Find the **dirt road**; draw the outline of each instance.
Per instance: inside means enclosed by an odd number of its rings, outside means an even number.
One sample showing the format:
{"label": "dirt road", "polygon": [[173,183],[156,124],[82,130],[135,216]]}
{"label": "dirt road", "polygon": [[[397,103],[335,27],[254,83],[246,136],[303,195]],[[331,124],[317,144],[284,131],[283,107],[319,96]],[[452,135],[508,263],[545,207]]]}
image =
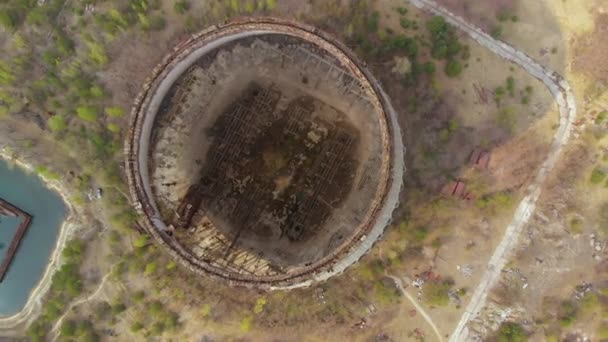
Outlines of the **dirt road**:
{"label": "dirt road", "polygon": [[102,290],[110,276],[111,276],[113,267],[112,267],[109,272],[105,275],[100,283],[96,289],[89,295],[76,301],[72,302],[64,312],[62,316],[55,322],[51,331],[51,332],[55,334],[53,340],[54,341],[59,337],[58,330],[66,316],[70,313],[73,308],[81,304],[97,299]]}
{"label": "dirt road", "polygon": [[574,96],[568,83],[561,76],[538,63],[524,53],[505,43],[494,39],[483,31],[430,0],[407,0],[415,6],[441,16],[448,22],[466,33],[474,40],[503,58],[512,62],[523,68],[530,74],[544,83],[553,95],[559,107],[560,115],[560,125],[555,135],[549,152],[533,182],[526,191],[526,196],[519,204],[512,220],[505,232],[504,236],[491,257],[485,272],[449,341],[466,341],[471,339],[467,325],[474,317],[480,313],[486,302],[488,292],[494,285],[518,241],[521,231],[534,211],[536,202],[540,195],[542,186],[548,174],[554,167],[564,147],[567,143],[576,117],[576,107]]}
{"label": "dirt road", "polygon": [[401,279],[395,276],[389,275],[387,274],[388,277],[391,278],[402,293],[414,306],[416,309],[427,322],[430,326],[434,332],[439,342],[443,341],[443,338],[439,330],[431,318],[426,312],[423,307],[419,305],[415,298],[404,289]]}

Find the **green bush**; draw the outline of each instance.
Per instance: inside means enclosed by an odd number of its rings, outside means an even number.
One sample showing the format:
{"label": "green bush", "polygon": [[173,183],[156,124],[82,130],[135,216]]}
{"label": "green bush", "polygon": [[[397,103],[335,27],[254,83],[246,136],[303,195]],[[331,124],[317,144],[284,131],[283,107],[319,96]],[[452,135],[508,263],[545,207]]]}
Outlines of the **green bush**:
{"label": "green bush", "polygon": [[568,327],[572,325],[576,321],[578,313],[578,309],[575,304],[571,301],[566,300],[562,302],[560,306],[558,318],[559,324],[563,327]]}
{"label": "green bush", "polygon": [[61,292],[63,291],[71,297],[75,297],[81,293],[82,289],[82,281],[79,272],[79,266],[75,264],[71,263],[66,263],[61,266],[58,271],[56,271],[53,277],[51,288],[56,291]]}
{"label": "green bush", "polygon": [[446,65],[445,70],[446,75],[453,78],[458,76],[462,73],[463,67],[460,62],[453,60],[448,62]]}
{"label": "green bush", "polygon": [[117,298],[111,306],[111,311],[114,316],[118,315],[125,311],[126,311],[127,308],[125,304],[123,303],[118,299]]}
{"label": "green bush", "polygon": [[608,116],[608,111],[603,111],[599,113],[595,120],[595,124],[599,125],[603,123]]}
{"label": "green bush", "polygon": [[491,209],[495,210],[508,208],[513,202],[512,200],[512,196],[509,192],[505,191],[499,192],[487,195],[481,197],[476,200],[476,206],[480,209]]}
{"label": "green bush", "polygon": [[157,15],[153,15],[149,20],[149,29],[153,30],[154,31],[158,31],[163,30],[166,26],[166,21],[164,17]]}
{"label": "green bush", "polygon": [[98,117],[98,109],[92,106],[81,106],[76,109],[77,115],[80,118],[88,122],[96,122]]}
{"label": "green bush", "polygon": [[515,81],[513,77],[511,76],[510,75],[507,79],[507,87],[506,87],[508,92],[511,97],[514,97],[515,93]]}
{"label": "green bush", "polygon": [[144,327],[142,323],[138,321],[136,321],[131,325],[130,330],[132,332],[137,332],[143,329],[143,327]]}
{"label": "green bush", "polygon": [[176,329],[179,325],[179,317],[177,313],[173,312],[168,312],[170,313],[167,313],[163,323],[164,323],[164,325],[167,329],[172,330]]}
{"label": "green bush", "polygon": [[374,33],[378,31],[380,15],[378,11],[374,11],[367,19],[367,26],[368,32]]}
{"label": "green bush", "polygon": [[266,298],[262,297],[262,298],[257,299],[256,304],[253,310],[254,313],[257,314],[262,313],[260,312],[264,311],[264,307],[266,306],[267,302]]}
{"label": "green bush", "polygon": [[429,281],[424,284],[423,289],[423,298],[426,303],[431,306],[446,306],[449,302],[449,296],[448,294],[453,285],[452,281]]}
{"label": "green bush", "polygon": [[[276,7],[277,1],[278,0],[266,0],[266,7],[268,10],[272,10]],[[259,0],[260,2],[263,0]]]}
{"label": "green bush", "polygon": [[61,336],[67,337],[71,337],[75,335],[76,329],[76,325],[74,321],[70,320],[65,320],[61,326],[60,331]]}
{"label": "green bush", "polygon": [[142,302],[145,297],[145,292],[142,290],[138,291],[137,291],[133,294],[133,298],[132,298],[135,303],[137,303]]}
{"label": "green bush", "polygon": [[107,126],[107,128],[110,132],[115,133],[119,133],[120,131],[120,126],[114,123],[108,123]]}
{"label": "green bush", "polygon": [[243,318],[240,323],[240,328],[241,332],[246,333],[250,331],[252,327],[253,323],[253,317],[248,315]]}
{"label": "green bush", "polygon": [[605,172],[601,169],[596,167],[596,168],[592,170],[590,178],[590,182],[595,185],[600,183],[603,182],[606,177],[606,172]]}
{"label": "green bush", "polygon": [[598,329],[597,333],[598,337],[600,340],[604,340],[608,339],[608,324],[606,323],[602,323]]}
{"label": "green bush", "polygon": [[13,83],[16,79],[16,75],[14,73],[14,69],[3,61],[0,61],[0,85],[9,85]]}
{"label": "green bush", "polygon": [[505,9],[498,12],[497,11],[496,17],[500,22],[504,22],[512,18],[513,15],[512,15],[511,11]]}
{"label": "green bush", "polygon": [[148,309],[150,314],[154,317],[160,317],[162,314],[164,310],[164,308],[161,302],[159,301],[152,301],[154,302],[150,303]]}
{"label": "green bush", "polygon": [[18,25],[19,19],[19,15],[15,10],[7,8],[2,8],[4,9],[0,9],[0,25],[1,25],[8,31],[15,31]]}
{"label": "green bush", "polygon": [[49,127],[50,130],[54,132],[61,132],[65,130],[67,126],[65,120],[62,116],[58,115],[55,115],[48,119],[47,123]]}
{"label": "green bush", "polygon": [[175,2],[174,7],[175,12],[179,14],[183,14],[190,8],[190,4],[188,1],[184,0],[179,0]]}
{"label": "green bush", "polygon": [[580,234],[582,231],[582,224],[583,222],[578,218],[572,218],[569,223],[569,229],[572,234]]}
{"label": "green bush", "polygon": [[135,239],[134,244],[133,242],[135,248],[142,248],[148,245],[149,241],[149,236],[145,234],[141,234]]}
{"label": "green bush", "polygon": [[144,271],[144,275],[151,275],[155,273],[158,267],[157,263],[153,261],[147,264]]}
{"label": "green bush", "polygon": [[373,291],[375,300],[377,300],[380,304],[385,305],[392,304],[398,302],[398,297],[399,299],[400,294],[399,290],[394,286],[387,285],[384,281],[377,281],[374,285]]}
{"label": "green bush", "polygon": [[161,322],[155,322],[152,326],[150,330],[150,333],[155,336],[157,336],[161,335],[164,331],[165,327],[163,323]]}
{"label": "green bush", "polygon": [[512,107],[507,107],[502,109],[498,112],[497,119],[497,124],[506,131],[510,133],[513,133],[516,127],[517,123],[517,119],[515,115],[515,109]]}
{"label": "green bush", "polygon": [[490,34],[493,38],[497,39],[501,37],[502,37],[503,31],[503,30],[502,26],[498,25],[491,30]]}
{"label": "green bush", "polygon": [[500,327],[498,333],[498,342],[525,342],[529,340],[526,333],[522,326],[516,323],[512,322],[504,322]]}

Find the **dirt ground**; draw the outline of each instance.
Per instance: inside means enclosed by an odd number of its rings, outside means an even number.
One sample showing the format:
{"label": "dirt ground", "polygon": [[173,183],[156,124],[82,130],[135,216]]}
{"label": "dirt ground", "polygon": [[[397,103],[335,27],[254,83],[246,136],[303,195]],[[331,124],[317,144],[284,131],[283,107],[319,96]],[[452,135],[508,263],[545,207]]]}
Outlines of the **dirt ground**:
{"label": "dirt ground", "polygon": [[[348,339],[359,341],[381,340],[384,336],[395,341],[416,340],[415,328],[431,340],[432,330],[404,297],[383,305],[374,292],[381,281],[361,276],[369,264],[390,260],[388,270],[413,280],[422,272],[431,270],[443,279],[452,278],[456,288],[468,289],[458,302],[452,298],[447,307],[426,308],[444,336],[451,332],[513,213],[514,208],[531,177],[535,174],[557,124],[557,113],[551,97],[544,85],[465,38],[461,38],[470,48],[471,56],[463,74],[457,79],[446,78],[438,61],[437,72],[430,81],[431,90],[412,95],[421,99],[418,109],[412,110],[411,99],[391,71],[390,60],[371,65],[398,110],[408,152],[406,156],[408,171],[403,201],[385,238],[355,267],[324,284],[300,291],[270,295],[219,285],[187,274],[166,272],[169,277],[144,276],[141,270],[116,281],[108,282],[95,300],[121,298],[130,303],[133,292],[143,288],[151,298],[159,298],[170,310],[179,311],[181,327],[178,332],[165,334],[162,339],[197,340],[205,336],[219,340],[252,341],[337,341]],[[571,297],[575,287],[583,281],[598,284],[606,269],[592,255],[589,236],[598,229],[598,207],[606,197],[605,188],[589,186],[589,173],[599,162],[606,140],[594,141],[598,149],[587,149],[587,133],[578,131],[576,145],[570,148],[544,190],[535,216],[509,269],[520,273],[508,273],[492,295],[493,302],[502,310],[507,297],[515,313],[510,319],[531,322],[542,320],[550,323],[530,323],[524,327],[540,342],[557,330],[562,334],[582,331],[594,341],[599,318],[581,319],[567,329],[555,328],[555,317],[546,318],[546,297],[562,299]],[[444,4],[489,31],[497,23],[495,12],[506,7],[516,12],[519,21],[503,23],[503,38],[558,71],[572,77],[576,93],[582,99],[597,82],[605,80],[603,40],[605,16],[597,1],[471,1],[443,0]],[[128,108],[140,85],[166,49],[178,42],[183,32],[182,18],[174,13],[169,2],[164,3],[168,26],[163,32],[152,36],[132,32],[110,47],[113,61],[100,76],[108,89],[112,89],[116,105]],[[278,1],[276,15],[318,19],[322,12],[344,14],[348,11],[330,1],[322,2]],[[424,22],[429,16],[400,1],[373,1],[372,6],[381,13],[380,26],[401,33],[396,7],[403,6],[408,9],[408,18],[418,20],[422,29],[416,34],[425,35]],[[142,334],[130,332],[130,325],[146,314],[146,305],[133,303],[115,323],[101,323],[98,329],[110,329],[122,339],[145,340]],[[85,277],[92,282],[101,279],[112,262],[101,258],[110,251],[100,243],[93,245],[85,266]],[[457,179],[465,182],[473,196],[469,201],[440,196],[441,188]],[[399,225],[408,219],[411,228],[424,228],[423,244],[414,246],[400,239]],[[497,107],[492,94],[511,75],[516,82],[516,97],[506,97],[501,107]],[[477,170],[467,164],[469,156],[476,146],[491,152],[488,170]],[[242,331],[242,319],[249,316],[257,298],[268,296],[267,312],[253,319],[253,330]],[[478,198],[503,192],[509,194],[510,202],[498,208],[480,208]],[[297,321],[290,326],[283,319],[299,309],[310,311],[312,319]],[[68,317],[93,316],[93,305],[81,305]],[[529,105],[521,104],[518,92],[528,86],[534,88]],[[573,234],[569,226],[573,217],[583,218],[580,232]],[[586,116],[604,106],[590,100],[583,108]],[[165,255],[157,251],[150,254],[164,267],[169,261]],[[192,13],[204,11],[199,2],[193,2]],[[211,314],[200,314],[206,304],[212,304]],[[488,335],[497,327],[481,325]],[[419,292],[410,285],[407,290],[417,297]],[[353,327],[366,318],[366,328]],[[447,137],[440,131],[454,125]],[[318,298],[318,289],[325,291],[324,301]],[[378,309],[373,313],[367,312],[370,303]],[[503,108],[510,108],[510,112],[501,114]],[[105,334],[103,340],[113,340]]]}

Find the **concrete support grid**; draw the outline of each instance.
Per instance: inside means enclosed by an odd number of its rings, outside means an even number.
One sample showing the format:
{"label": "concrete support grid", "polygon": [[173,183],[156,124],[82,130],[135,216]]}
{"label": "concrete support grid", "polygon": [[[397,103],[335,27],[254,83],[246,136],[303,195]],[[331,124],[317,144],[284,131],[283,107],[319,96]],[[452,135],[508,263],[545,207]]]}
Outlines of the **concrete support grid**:
{"label": "concrete support grid", "polygon": [[[397,205],[403,181],[404,166],[403,157],[405,152],[395,112],[385,92],[363,63],[345,46],[329,35],[311,26],[276,18],[255,18],[238,20],[210,27],[177,46],[153,69],[152,76],[147,78],[133,105],[129,131],[126,138],[125,151],[126,169],[132,203],[140,215],[146,231],[178,261],[193,272],[225,281],[230,285],[252,287],[269,290],[286,289],[308,286],[317,281],[322,281],[342,272],[365,254],[380,237],[390,222],[393,210]],[[382,117],[381,124],[383,150],[381,180],[377,196],[357,232],[324,258],[273,276],[260,277],[253,274],[238,274],[216,266],[214,262],[201,260],[188,251],[169,234],[155,202],[149,181],[148,168],[149,141],[156,114],[150,107],[158,106],[157,93],[168,89],[189,65],[209,51],[233,40],[270,33],[294,36],[314,45],[335,58],[348,73],[344,73],[345,77],[356,77],[357,81],[348,91],[355,94],[370,94],[370,106]],[[332,66],[327,72],[337,72]]]}

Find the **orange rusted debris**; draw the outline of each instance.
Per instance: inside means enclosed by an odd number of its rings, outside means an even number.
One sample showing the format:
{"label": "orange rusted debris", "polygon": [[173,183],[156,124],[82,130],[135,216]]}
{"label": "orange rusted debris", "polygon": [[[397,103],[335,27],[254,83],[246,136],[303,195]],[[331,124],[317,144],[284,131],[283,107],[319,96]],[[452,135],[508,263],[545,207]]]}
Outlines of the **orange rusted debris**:
{"label": "orange rusted debris", "polygon": [[470,165],[478,168],[484,170],[488,168],[490,160],[490,153],[487,151],[480,148],[475,148],[471,154],[469,161]]}
{"label": "orange rusted debris", "polygon": [[9,269],[12,262],[32,220],[32,216],[26,212],[18,208],[12,204],[0,198],[0,215],[4,216],[17,217],[21,219],[20,224],[0,264],[0,283],[3,281]]}
{"label": "orange rusted debris", "polygon": [[454,197],[460,199],[467,200],[471,200],[472,198],[471,194],[467,190],[466,183],[460,180],[456,180],[451,182],[443,188],[442,193],[447,196]]}

